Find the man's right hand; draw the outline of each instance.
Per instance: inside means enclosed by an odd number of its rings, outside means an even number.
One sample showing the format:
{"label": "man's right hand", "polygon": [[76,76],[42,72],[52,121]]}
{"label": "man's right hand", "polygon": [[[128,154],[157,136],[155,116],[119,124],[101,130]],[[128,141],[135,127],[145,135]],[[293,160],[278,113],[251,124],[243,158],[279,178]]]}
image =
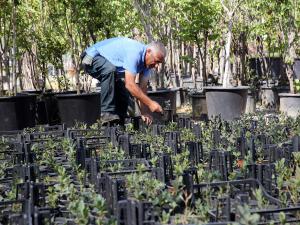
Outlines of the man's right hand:
{"label": "man's right hand", "polygon": [[149,108],[151,112],[156,112],[160,113],[164,111],[163,110],[161,106],[156,102],[152,100],[147,96],[146,89],[146,85],[147,83],[145,81],[141,83],[142,89],[135,83],[135,75],[126,70],[125,73],[125,85],[126,89],[130,92],[132,96],[136,97],[140,102]]}
{"label": "man's right hand", "polygon": [[159,112],[159,113],[163,112],[163,110],[161,106],[155,101],[152,101],[150,105],[149,106],[150,111],[153,112]]}

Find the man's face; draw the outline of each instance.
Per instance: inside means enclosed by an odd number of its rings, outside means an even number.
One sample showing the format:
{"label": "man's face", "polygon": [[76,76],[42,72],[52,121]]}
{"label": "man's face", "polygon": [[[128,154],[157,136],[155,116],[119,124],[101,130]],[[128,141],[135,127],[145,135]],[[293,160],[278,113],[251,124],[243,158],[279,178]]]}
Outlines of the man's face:
{"label": "man's face", "polygon": [[157,52],[152,51],[151,49],[147,49],[145,59],[145,63],[147,68],[157,68],[160,62],[161,64],[164,60],[164,58],[162,54]]}

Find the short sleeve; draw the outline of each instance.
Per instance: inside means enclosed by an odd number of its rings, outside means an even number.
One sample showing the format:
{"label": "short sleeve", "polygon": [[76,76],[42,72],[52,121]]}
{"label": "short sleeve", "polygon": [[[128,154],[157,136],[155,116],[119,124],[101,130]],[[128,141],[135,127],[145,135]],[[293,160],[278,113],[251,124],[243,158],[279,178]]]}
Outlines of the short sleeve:
{"label": "short sleeve", "polygon": [[129,54],[128,52],[124,60],[123,68],[128,71],[135,75],[138,73],[138,66],[140,62],[141,56],[140,58],[140,53],[136,51],[132,50]]}

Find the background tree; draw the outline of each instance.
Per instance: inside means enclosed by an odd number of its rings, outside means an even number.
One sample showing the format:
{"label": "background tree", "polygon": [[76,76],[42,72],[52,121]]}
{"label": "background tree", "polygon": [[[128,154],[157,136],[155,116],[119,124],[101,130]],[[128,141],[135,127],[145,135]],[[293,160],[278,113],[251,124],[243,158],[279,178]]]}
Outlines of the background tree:
{"label": "background tree", "polygon": [[225,66],[223,78],[223,87],[228,87],[232,86],[231,82],[230,81],[232,77],[231,66],[231,62],[230,60],[232,51],[231,51],[233,35],[233,28],[234,24],[238,17],[239,16],[238,11],[243,1],[244,0],[220,0],[224,11],[226,16],[225,20],[227,24],[227,28],[225,49]]}
{"label": "background tree", "polygon": [[[202,77],[205,84],[207,80],[207,63],[208,47],[209,41],[213,46],[212,42],[217,41],[220,36],[220,28],[221,28],[218,24],[221,14],[221,6],[218,0],[213,0],[205,1],[203,0],[170,0],[173,6],[173,13],[174,13],[179,25],[179,27],[177,35],[181,40],[196,44],[197,48],[197,57],[198,61],[202,63]],[[213,43],[216,44],[217,42]]]}

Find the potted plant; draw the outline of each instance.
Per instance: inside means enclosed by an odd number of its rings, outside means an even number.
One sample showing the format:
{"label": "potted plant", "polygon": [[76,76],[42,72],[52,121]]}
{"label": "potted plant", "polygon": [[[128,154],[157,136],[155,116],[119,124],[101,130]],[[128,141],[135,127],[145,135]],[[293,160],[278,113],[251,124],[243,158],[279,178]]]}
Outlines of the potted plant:
{"label": "potted plant", "polygon": [[227,31],[225,49],[225,70],[223,76],[223,87],[217,86],[209,87],[205,87],[207,105],[208,115],[210,117],[218,116],[220,115],[222,119],[227,120],[232,120],[239,117],[245,110],[247,98],[248,86],[236,86],[234,87],[231,83],[232,74],[230,70],[231,65],[230,61],[231,51],[231,46],[233,35],[233,27],[237,10],[240,7],[241,1],[235,1],[231,0],[226,2],[222,0],[220,1],[226,14],[228,22],[227,27]]}
{"label": "potted plant", "polygon": [[1,58],[0,62],[1,84],[1,92],[4,92],[4,83],[5,81],[4,76],[7,80],[6,83],[8,88],[7,95],[0,97],[0,131],[20,130],[26,127],[33,127],[35,124],[35,107],[36,95],[17,95],[17,77],[18,57],[19,49],[17,45],[22,35],[16,35],[20,32],[18,29],[19,24],[18,22],[20,15],[18,12],[20,2],[16,1],[8,1],[0,5],[3,10],[1,11],[0,20],[3,21],[8,20],[12,22],[8,23],[4,23],[1,29]]}
{"label": "potted plant", "polygon": [[249,61],[249,67],[259,78],[261,83],[260,92],[260,98],[263,107],[268,109],[277,110],[279,105],[279,100],[278,93],[287,92],[287,86],[283,86],[287,83],[285,64],[286,59],[285,58],[284,48],[286,48],[287,40],[284,33],[288,30],[286,26],[290,26],[288,21],[292,22],[291,17],[287,14],[294,14],[290,8],[289,4],[294,4],[289,1],[283,2],[271,1],[270,4],[264,1],[257,0],[250,3],[250,8],[252,20],[251,24],[253,24],[251,28],[250,33],[253,39],[252,47],[248,49],[252,52]]}
{"label": "potted plant", "polygon": [[289,81],[290,93],[283,93],[279,94],[280,102],[280,111],[288,116],[295,117],[299,116],[300,108],[300,84],[299,79],[296,79],[296,72],[294,69],[293,65],[297,65],[297,47],[299,44],[299,33],[300,25],[299,18],[295,17],[300,13],[300,7],[296,2],[292,1],[287,1],[280,3],[279,8],[282,12],[278,18],[279,26],[278,26],[282,35],[280,38],[285,64],[286,62],[286,73]]}

